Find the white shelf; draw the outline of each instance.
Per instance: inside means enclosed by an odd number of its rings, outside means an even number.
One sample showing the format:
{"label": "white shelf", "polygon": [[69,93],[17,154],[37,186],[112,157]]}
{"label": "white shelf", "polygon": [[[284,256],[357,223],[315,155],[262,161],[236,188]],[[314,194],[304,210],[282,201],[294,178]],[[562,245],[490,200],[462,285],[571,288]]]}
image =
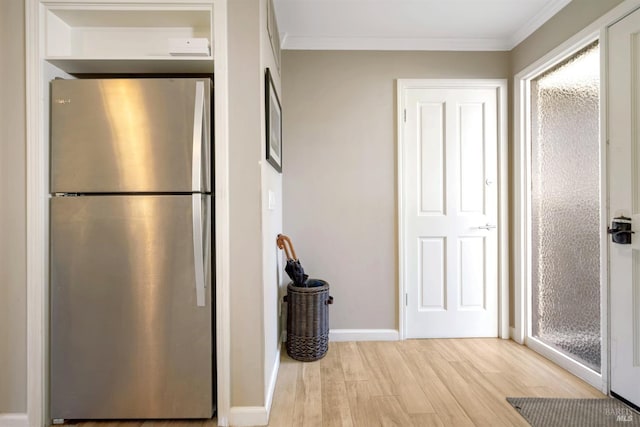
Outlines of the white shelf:
{"label": "white shelf", "polygon": [[[153,5],[116,3],[106,4],[95,4],[77,3],[49,5],[44,7],[45,41],[45,60],[69,73],[80,73],[189,72],[208,73],[213,72],[213,39],[212,32],[213,6],[205,4]],[[210,55],[188,55],[172,56],[169,52],[169,41],[173,38],[203,38],[209,41]]]}
{"label": "white shelf", "polygon": [[116,73],[120,74],[129,73],[189,73],[208,74],[213,73],[214,65],[213,59],[209,57],[197,57],[193,58],[175,57],[149,57],[144,59],[134,58],[84,58],[62,57],[48,57],[47,61],[64,71],[71,74],[109,74]]}

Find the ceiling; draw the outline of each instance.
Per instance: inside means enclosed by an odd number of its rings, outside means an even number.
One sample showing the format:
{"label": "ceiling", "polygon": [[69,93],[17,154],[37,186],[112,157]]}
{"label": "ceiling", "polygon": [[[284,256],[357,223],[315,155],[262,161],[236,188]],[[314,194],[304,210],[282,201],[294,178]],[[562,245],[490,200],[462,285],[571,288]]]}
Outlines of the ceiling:
{"label": "ceiling", "polygon": [[283,49],[370,50],[510,50],[527,37],[567,4],[571,0],[273,0]]}

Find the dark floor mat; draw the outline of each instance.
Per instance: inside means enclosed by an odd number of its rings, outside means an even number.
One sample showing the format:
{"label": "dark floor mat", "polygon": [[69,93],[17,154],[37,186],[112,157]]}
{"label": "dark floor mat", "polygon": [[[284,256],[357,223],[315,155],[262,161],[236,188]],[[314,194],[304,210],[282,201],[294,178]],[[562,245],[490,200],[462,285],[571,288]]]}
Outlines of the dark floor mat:
{"label": "dark floor mat", "polygon": [[640,414],[613,398],[597,399],[533,398],[520,398],[508,397],[507,401],[534,427],[630,427],[640,426]]}

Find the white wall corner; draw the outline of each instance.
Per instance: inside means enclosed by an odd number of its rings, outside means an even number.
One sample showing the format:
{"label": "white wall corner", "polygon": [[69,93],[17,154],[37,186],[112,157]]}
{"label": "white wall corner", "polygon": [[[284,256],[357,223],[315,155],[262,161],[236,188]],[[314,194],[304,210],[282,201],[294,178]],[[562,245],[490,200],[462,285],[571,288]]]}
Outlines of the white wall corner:
{"label": "white wall corner", "polygon": [[509,338],[515,341],[516,334],[515,329],[515,327],[510,327],[509,330]]}
{"label": "white wall corner", "polygon": [[0,413],[0,427],[27,427],[29,426],[27,414],[25,413]]}
{"label": "white wall corner", "polygon": [[399,340],[399,331],[391,329],[331,329],[329,332],[329,341],[335,342],[348,341],[395,341]]}
{"label": "white wall corner", "polygon": [[264,426],[268,425],[268,411],[266,407],[258,407],[244,406],[242,407],[231,407],[229,413],[229,425],[234,427],[249,426]]}

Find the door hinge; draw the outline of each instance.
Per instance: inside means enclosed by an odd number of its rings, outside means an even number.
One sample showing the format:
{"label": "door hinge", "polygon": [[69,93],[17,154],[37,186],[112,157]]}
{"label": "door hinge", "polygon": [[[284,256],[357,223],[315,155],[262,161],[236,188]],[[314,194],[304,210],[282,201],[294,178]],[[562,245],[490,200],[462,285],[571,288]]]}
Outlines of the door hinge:
{"label": "door hinge", "polygon": [[408,293],[405,293],[405,306],[408,306]]}
{"label": "door hinge", "polygon": [[406,109],[404,109],[403,112],[403,119],[406,124]]}

